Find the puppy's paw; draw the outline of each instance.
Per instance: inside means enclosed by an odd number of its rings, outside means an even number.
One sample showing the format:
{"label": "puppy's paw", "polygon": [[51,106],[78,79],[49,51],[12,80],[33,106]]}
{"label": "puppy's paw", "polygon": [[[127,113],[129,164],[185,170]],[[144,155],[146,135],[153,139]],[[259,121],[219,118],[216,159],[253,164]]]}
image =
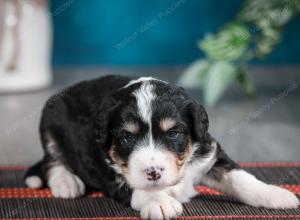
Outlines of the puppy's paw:
{"label": "puppy's paw", "polygon": [[52,171],[52,176],[49,177],[49,181],[48,184],[54,197],[61,198],[75,198],[81,196],[85,193],[85,186],[81,179],[77,176],[73,174],[66,170],[63,170],[56,173]]}
{"label": "puppy's paw", "polygon": [[38,176],[28,176],[27,178],[26,176],[25,183],[28,188],[32,188],[36,189],[41,188],[43,184],[42,179]]}
{"label": "puppy's paw", "polygon": [[174,198],[181,203],[186,203],[190,202],[191,198],[192,198],[199,194],[199,192],[195,190],[194,186],[192,184],[190,185],[184,185],[178,184],[178,185],[171,187],[167,190],[167,192],[170,196]]}
{"label": "puppy's paw", "polygon": [[81,179],[75,175],[71,174],[69,174],[67,175],[58,177],[52,181],[50,185],[51,191],[54,196],[54,197],[61,198],[75,198],[81,196],[85,193],[85,186]]}
{"label": "puppy's paw", "polygon": [[141,218],[144,219],[168,219],[177,217],[177,216],[182,214],[183,210],[181,203],[180,203],[171,197],[167,196],[163,196],[165,197],[156,198],[145,205],[141,210]]}
{"label": "puppy's paw", "polygon": [[261,205],[267,208],[284,209],[290,209],[297,208],[299,205],[299,199],[291,192],[285,189],[272,185],[267,185],[267,190],[263,193],[263,197],[261,201],[264,203]]}

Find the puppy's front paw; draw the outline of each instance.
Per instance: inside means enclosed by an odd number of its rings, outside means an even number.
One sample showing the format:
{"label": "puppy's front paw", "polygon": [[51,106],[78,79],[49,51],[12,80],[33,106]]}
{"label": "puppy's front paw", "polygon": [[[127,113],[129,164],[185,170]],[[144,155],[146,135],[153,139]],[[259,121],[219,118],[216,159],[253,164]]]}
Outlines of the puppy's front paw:
{"label": "puppy's front paw", "polygon": [[291,192],[285,189],[281,188],[277,186],[272,185],[268,185],[268,190],[264,193],[264,197],[262,201],[263,201],[264,205],[263,206],[267,208],[284,209],[288,209],[297,208],[299,205],[299,199]]}
{"label": "puppy's front paw", "polygon": [[75,198],[81,196],[85,193],[85,186],[81,179],[77,176],[73,174],[66,170],[59,170],[59,172],[52,171],[49,180],[48,184],[54,197],[61,198]]}
{"label": "puppy's front paw", "polygon": [[156,198],[145,205],[141,210],[141,218],[144,219],[168,219],[177,217],[177,216],[182,214],[183,210],[181,203],[180,203],[171,197],[168,196],[160,198]]}

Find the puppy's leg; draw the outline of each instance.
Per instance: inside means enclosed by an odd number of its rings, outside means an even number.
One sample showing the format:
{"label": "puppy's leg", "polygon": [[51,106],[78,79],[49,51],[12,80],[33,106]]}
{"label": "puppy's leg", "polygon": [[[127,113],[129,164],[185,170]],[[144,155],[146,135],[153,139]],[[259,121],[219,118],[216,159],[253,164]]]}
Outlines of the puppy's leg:
{"label": "puppy's leg", "polygon": [[163,191],[147,191],[135,189],[133,192],[131,202],[131,207],[139,211],[142,219],[167,219],[174,218],[181,214],[182,214],[183,210],[181,203],[176,200],[172,197],[168,195],[166,191],[162,190]]}
{"label": "puppy's leg", "polygon": [[202,182],[207,185],[227,194],[233,197],[246,204],[257,207],[276,208],[297,208],[299,205],[299,200],[294,194],[287,190],[273,185],[267,184],[259,180],[255,177],[249,173],[241,169],[223,152],[218,144],[219,151],[218,149],[217,161],[209,172],[202,178]]}
{"label": "puppy's leg", "polygon": [[34,165],[28,169],[25,175],[25,183],[28,188],[35,188],[33,189],[42,188],[44,185],[44,174],[43,170],[44,166],[44,160],[42,160]]}
{"label": "puppy's leg", "polygon": [[81,196],[85,193],[85,185],[81,179],[76,175],[70,169],[63,160],[63,156],[60,150],[58,143],[49,130],[47,133],[43,134],[43,140],[42,140],[45,150],[46,155],[45,160],[46,165],[45,171],[46,169],[46,177],[47,185],[49,186],[54,197],[65,198],[73,198]]}
{"label": "puppy's leg", "polygon": [[81,196],[85,193],[85,186],[81,179],[70,171],[62,164],[57,163],[49,168],[47,172],[47,183],[50,188],[52,193],[54,197],[63,198],[73,198]]}

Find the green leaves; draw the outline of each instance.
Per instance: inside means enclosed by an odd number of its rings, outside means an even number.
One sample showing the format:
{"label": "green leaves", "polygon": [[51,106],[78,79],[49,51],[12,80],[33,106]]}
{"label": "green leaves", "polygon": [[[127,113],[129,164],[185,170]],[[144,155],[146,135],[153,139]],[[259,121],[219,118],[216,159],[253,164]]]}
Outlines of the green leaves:
{"label": "green leaves", "polygon": [[286,24],[291,18],[293,16],[300,11],[300,0],[266,0],[263,2],[260,0],[247,0],[238,16],[238,19],[243,22],[251,23],[262,28],[266,26],[280,27]]}
{"label": "green leaves", "polygon": [[246,26],[236,23],[230,23],[223,28],[215,35],[211,35],[207,37],[199,43],[199,47],[208,55],[208,59],[199,60],[193,63],[184,73],[179,82],[186,87],[202,87],[204,91],[204,101],[206,105],[213,105],[217,102],[231,82],[235,79],[238,73],[238,68],[231,62],[244,58],[247,54],[247,50],[250,40],[250,34]]}
{"label": "green leaves", "polygon": [[281,38],[282,27],[288,23],[300,10],[300,0],[265,0],[262,4],[262,0],[249,0],[245,2],[243,9],[242,9],[237,18],[242,22],[257,26],[261,33],[258,37],[255,42],[255,53],[258,58],[262,58],[269,54],[278,43],[280,42]]}
{"label": "green leaves", "polygon": [[198,87],[202,87],[204,91],[204,101],[206,105],[211,106],[215,104],[219,99],[230,84],[237,76],[238,72],[237,68],[233,64],[226,62],[222,61],[214,62],[209,62],[205,60],[198,60],[191,65],[184,73],[182,77],[180,78],[179,83],[185,87],[192,88]]}
{"label": "green leaves", "polygon": [[244,5],[237,17],[234,21],[226,25],[215,34],[207,35],[198,45],[201,50],[205,53],[206,58],[199,60],[194,63],[185,71],[180,79],[180,83],[184,86],[189,87],[201,87],[204,91],[204,100],[206,105],[214,105],[220,98],[232,81],[236,81],[247,94],[252,97],[255,95],[255,88],[247,73],[245,68],[250,61],[255,58],[260,58],[264,57],[270,53],[276,45],[280,42],[283,26],[287,24],[294,16],[300,12],[300,0],[246,0]]}
{"label": "green leaves", "polygon": [[239,59],[246,51],[249,45],[250,34],[246,26],[238,23],[230,23],[221,29],[217,34],[213,35],[208,35],[199,43],[199,47],[205,52],[210,59],[218,61],[222,60],[231,61]]}
{"label": "green leaves", "polygon": [[235,66],[227,62],[220,61],[215,63],[209,68],[205,82],[203,87],[204,91],[204,102],[209,106],[213,106],[219,99],[226,89],[237,75],[237,71]]}

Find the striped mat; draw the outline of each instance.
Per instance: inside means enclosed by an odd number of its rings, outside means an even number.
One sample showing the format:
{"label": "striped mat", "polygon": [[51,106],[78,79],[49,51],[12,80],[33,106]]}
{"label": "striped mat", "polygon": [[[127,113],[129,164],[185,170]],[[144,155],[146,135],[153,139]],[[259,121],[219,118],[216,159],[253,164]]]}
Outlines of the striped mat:
{"label": "striped mat", "polygon": [[[0,219],[109,219],[113,220],[130,219],[139,219],[139,213],[128,207],[124,207],[111,199],[106,197],[101,192],[95,192],[90,194],[85,197],[76,199],[57,199],[53,197],[48,189],[35,190],[25,188],[23,178],[26,167],[0,167]],[[300,219],[300,207],[296,210],[277,210],[261,208],[254,208],[240,203],[212,189],[202,186],[196,186],[197,190],[202,193],[189,203],[184,205],[184,214],[177,219],[276,219]],[[269,162],[265,163],[241,163],[241,166],[253,174],[258,178],[269,183],[279,185],[295,193],[300,197],[300,162],[280,162],[272,163]]]}

